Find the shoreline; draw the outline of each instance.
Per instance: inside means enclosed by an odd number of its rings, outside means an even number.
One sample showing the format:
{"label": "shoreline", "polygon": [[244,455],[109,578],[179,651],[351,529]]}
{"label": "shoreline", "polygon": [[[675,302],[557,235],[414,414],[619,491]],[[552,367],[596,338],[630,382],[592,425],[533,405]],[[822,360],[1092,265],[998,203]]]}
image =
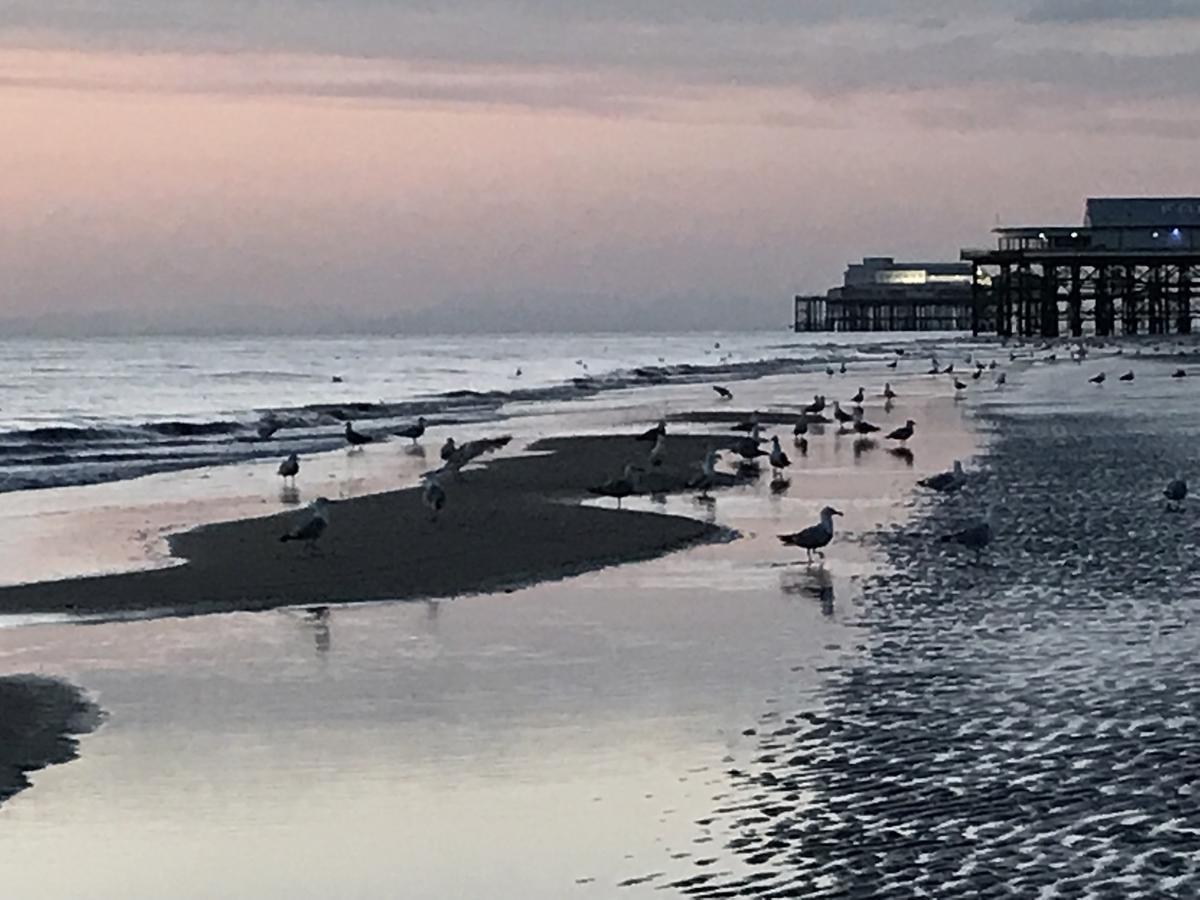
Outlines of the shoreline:
{"label": "shoreline", "polygon": [[[308,557],[298,545],[279,543],[278,536],[306,519],[307,510],[207,525],[169,537],[171,552],[183,562],[164,568],[0,587],[0,614],[21,615],[56,613],[91,616],[137,613],[180,615],[387,600],[404,600],[506,591],[541,581],[565,578],[602,567],[655,557],[707,540],[718,540],[724,532],[718,526],[696,518],[582,503],[589,487],[618,476],[627,462],[643,460],[648,446],[629,435],[553,438],[532,443],[525,455],[495,459],[445,484],[449,502],[437,522],[430,521],[418,487],[370,494],[334,503],[329,528],[320,543],[321,552]],[[672,435],[670,460],[653,477],[664,493],[681,490],[708,446],[725,447],[734,439],[728,436]]]}
{"label": "shoreline", "polygon": [[104,713],[79,688],[62,680],[35,675],[0,676],[0,764],[0,807],[15,795],[31,786],[28,773],[73,760],[78,756],[78,736],[93,732],[101,722]]}
{"label": "shoreline", "polygon": [[[1100,395],[1084,381],[1089,373],[1072,366],[1073,381],[1056,407],[1029,405],[1029,400],[1062,393],[1061,375],[1046,373],[1030,394],[983,405],[973,415],[989,436],[967,487],[957,494],[929,496],[906,526],[880,530],[871,542],[893,571],[864,580],[861,660],[829,673],[819,710],[792,709],[760,735],[753,764],[731,773],[730,791],[700,825],[728,847],[719,864],[664,885],[703,899],[763,890],[829,896],[866,890],[969,894],[1015,891],[1023,895],[1119,885],[1125,895],[1191,896],[1200,878],[1186,829],[1200,816],[1192,786],[1197,757],[1194,733],[1200,690],[1193,668],[1200,641],[1191,623],[1200,609],[1200,550],[1194,506],[1167,513],[1161,491],[1167,480],[1189,471],[1200,410],[1162,371],[1147,395]],[[996,535],[983,564],[938,539],[994,506]],[[1177,416],[1146,415],[1145,403],[1180,396]],[[806,795],[802,809],[787,799]],[[1107,413],[1088,407],[1108,402]]]}

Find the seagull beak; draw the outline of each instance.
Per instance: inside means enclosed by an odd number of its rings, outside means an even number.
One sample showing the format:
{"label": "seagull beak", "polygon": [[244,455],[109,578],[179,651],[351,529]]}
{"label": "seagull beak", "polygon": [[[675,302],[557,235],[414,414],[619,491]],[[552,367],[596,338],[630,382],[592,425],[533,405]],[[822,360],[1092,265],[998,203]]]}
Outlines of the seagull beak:
{"label": "seagull beak", "polygon": [[843,514],[840,510],[834,509],[832,511],[833,515],[842,516],[843,516]]}

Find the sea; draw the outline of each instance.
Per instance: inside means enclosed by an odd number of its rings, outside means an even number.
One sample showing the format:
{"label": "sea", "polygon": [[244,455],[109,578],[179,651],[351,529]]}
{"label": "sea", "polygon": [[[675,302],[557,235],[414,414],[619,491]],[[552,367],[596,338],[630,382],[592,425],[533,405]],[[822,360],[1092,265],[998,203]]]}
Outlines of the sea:
{"label": "sea", "polygon": [[131,338],[0,340],[0,492],[113,481],[159,472],[231,463],[295,452],[309,455],[341,447],[345,422],[353,421],[357,429],[384,436],[421,415],[434,424],[492,421],[607,392],[673,384],[753,378],[795,372],[862,355],[879,355],[901,345],[918,354],[920,342],[946,341],[946,335],[844,335],[757,332],[732,333],[431,336],[227,337],[144,336]]}

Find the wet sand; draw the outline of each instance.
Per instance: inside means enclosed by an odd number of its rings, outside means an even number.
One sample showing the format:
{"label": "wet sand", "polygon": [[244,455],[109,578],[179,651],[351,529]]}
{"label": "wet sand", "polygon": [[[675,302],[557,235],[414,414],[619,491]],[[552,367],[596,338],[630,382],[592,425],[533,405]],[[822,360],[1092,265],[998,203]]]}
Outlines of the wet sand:
{"label": "wet sand", "polygon": [[[671,885],[689,896],[1195,896],[1200,884],[1197,844],[1200,804],[1194,785],[1200,717],[1200,635],[1193,624],[1200,611],[1200,507],[1168,512],[1161,491],[1168,479],[1193,471],[1200,418],[1194,385],[1171,382],[1168,368],[1140,365],[1137,386],[1102,391],[1085,381],[1101,363],[1026,372],[1033,391],[979,404],[980,417],[994,437],[980,468],[962,493],[928,498],[923,514],[906,527],[881,531],[874,539],[892,570],[865,580],[861,618],[866,651],[858,661],[828,674],[823,710],[797,710],[763,726],[754,763],[728,773],[736,788],[697,824],[697,838],[723,846],[720,858]],[[937,539],[990,504],[996,509],[997,537],[983,565]]]}
{"label": "wet sand", "polygon": [[32,675],[0,676],[0,803],[31,785],[27,773],[76,758],[77,742],[73,736],[90,732],[99,724],[100,711],[78,688],[64,681]]}
{"label": "wet sand", "polygon": [[[558,438],[534,444],[534,455],[497,460],[446,483],[449,503],[437,521],[431,521],[415,488],[334,502],[329,527],[313,556],[297,543],[279,543],[279,535],[307,519],[307,511],[205,526],[170,538],[172,553],[187,562],[171,568],[0,588],[0,612],[100,614],[162,610],[181,615],[218,611],[263,609],[279,606],[436,597],[506,590],[536,581],[561,578],[614,563],[647,558],[721,536],[721,530],[709,522],[683,516],[615,510],[612,503],[580,505],[589,487],[618,476],[628,462],[643,464],[650,445],[627,436]],[[683,489],[707,447],[728,445],[730,437],[678,436],[670,438],[668,462],[649,476],[651,484],[666,491]]]}

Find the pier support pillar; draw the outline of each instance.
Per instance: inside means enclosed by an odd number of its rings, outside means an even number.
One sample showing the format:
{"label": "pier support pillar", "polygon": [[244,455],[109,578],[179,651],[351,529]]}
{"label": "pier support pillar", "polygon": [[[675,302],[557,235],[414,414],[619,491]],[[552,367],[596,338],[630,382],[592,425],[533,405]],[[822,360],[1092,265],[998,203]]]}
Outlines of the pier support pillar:
{"label": "pier support pillar", "polygon": [[1191,281],[1191,266],[1184,264],[1179,267],[1178,296],[1177,331],[1181,334],[1192,334]]}
{"label": "pier support pillar", "polygon": [[1070,279],[1070,292],[1068,308],[1068,314],[1070,334],[1074,337],[1081,337],[1083,333],[1083,318],[1081,280],[1081,266],[1075,263],[1071,268]]}
{"label": "pier support pillar", "polygon": [[1057,291],[1057,269],[1054,265],[1044,264],[1042,268],[1041,293],[1039,304],[1040,333],[1042,337],[1057,337],[1059,333],[1059,317]]}

